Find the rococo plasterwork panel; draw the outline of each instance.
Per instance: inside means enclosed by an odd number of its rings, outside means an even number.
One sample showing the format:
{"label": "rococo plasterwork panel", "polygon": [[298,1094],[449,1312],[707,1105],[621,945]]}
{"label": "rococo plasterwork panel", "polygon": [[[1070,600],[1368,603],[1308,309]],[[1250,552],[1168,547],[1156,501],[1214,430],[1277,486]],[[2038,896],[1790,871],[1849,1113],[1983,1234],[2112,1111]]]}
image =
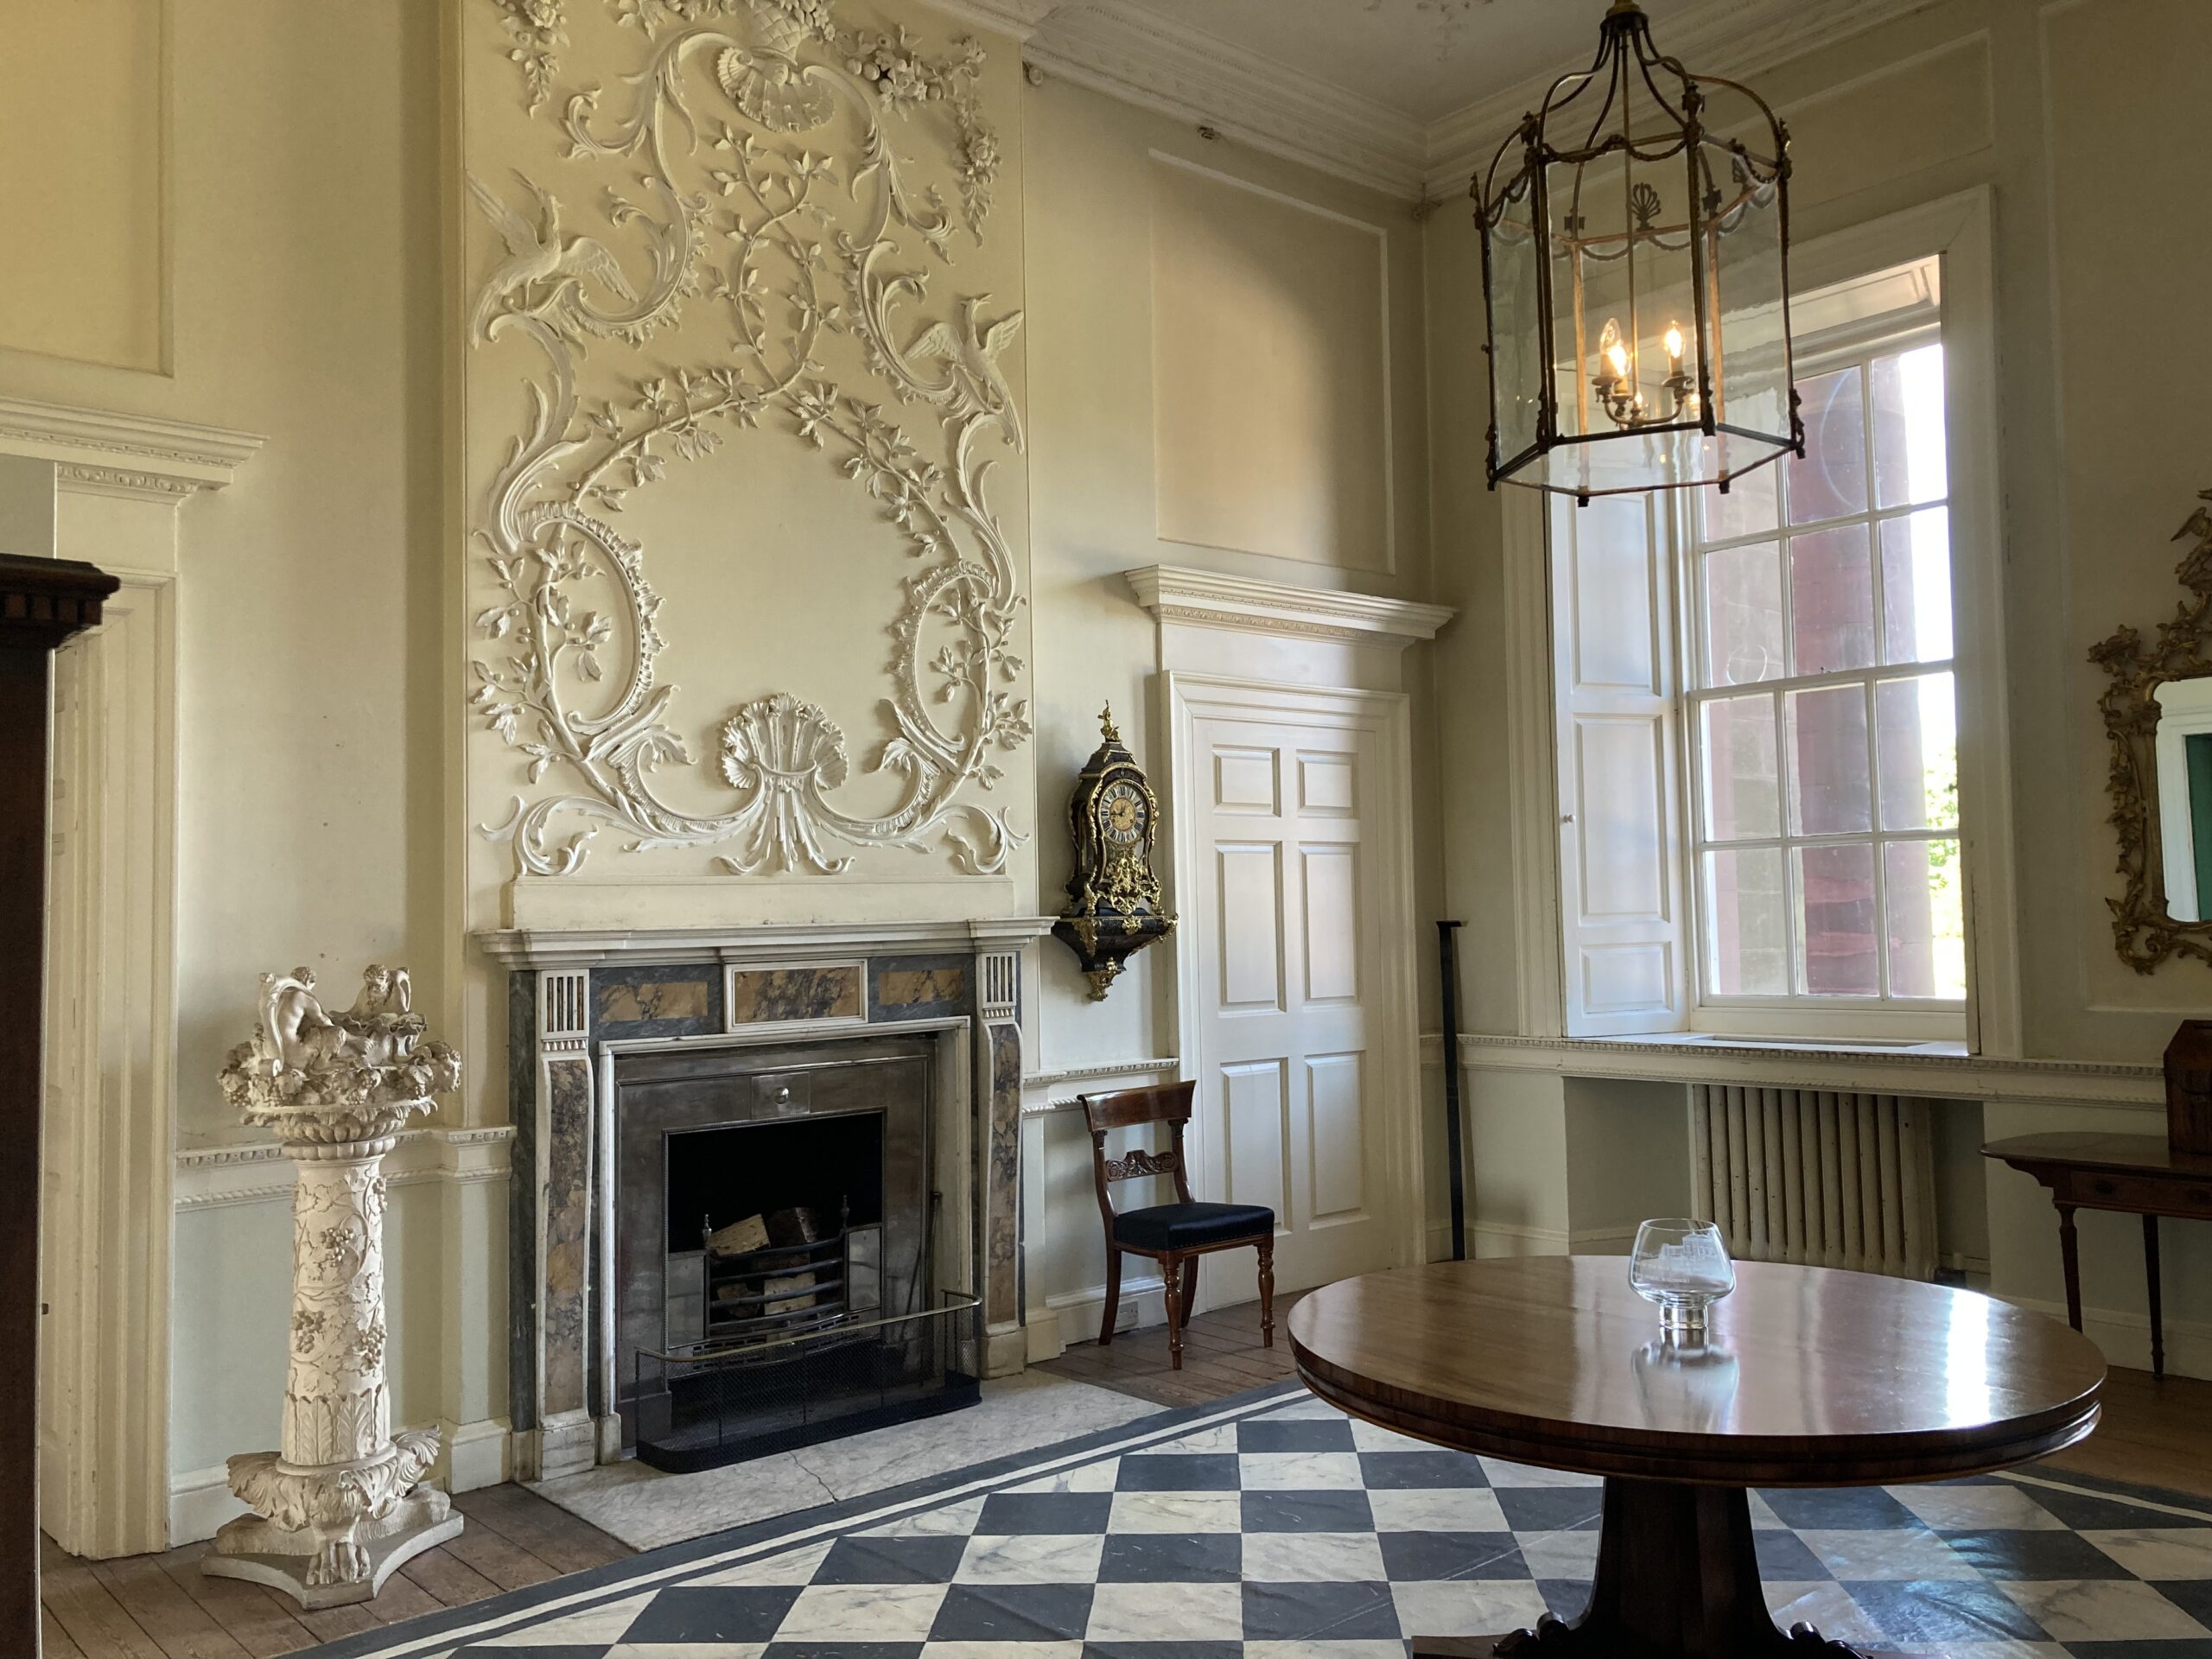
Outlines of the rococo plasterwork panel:
{"label": "rococo plasterwork panel", "polygon": [[[532,348],[511,444],[473,511],[469,707],[512,753],[512,808],[484,832],[511,844],[518,876],[573,874],[607,829],[625,852],[699,847],[728,873],[842,874],[866,848],[908,848],[947,857],[956,873],[999,874],[1022,836],[994,786],[1030,737],[1018,537],[993,494],[995,470],[1020,467],[1024,428],[1002,361],[1021,312],[958,284],[990,230],[1001,152],[979,89],[984,49],[967,39],[932,53],[900,28],[858,28],[827,0],[486,0],[501,27],[478,34],[513,62],[512,97],[557,134],[557,171],[494,167],[473,149],[467,189],[489,237],[471,265],[472,401],[480,401],[503,341]],[[656,551],[620,527],[630,497],[689,472],[744,512],[745,467],[797,464],[832,468],[867,497],[880,522],[890,641],[880,741],[856,764],[844,732],[803,685],[714,705],[711,752],[693,753],[662,660],[672,644],[730,676],[740,646],[686,635],[652,584]],[[855,656],[870,655],[865,593],[849,595]],[[691,467],[726,446],[742,450],[736,464]]]}

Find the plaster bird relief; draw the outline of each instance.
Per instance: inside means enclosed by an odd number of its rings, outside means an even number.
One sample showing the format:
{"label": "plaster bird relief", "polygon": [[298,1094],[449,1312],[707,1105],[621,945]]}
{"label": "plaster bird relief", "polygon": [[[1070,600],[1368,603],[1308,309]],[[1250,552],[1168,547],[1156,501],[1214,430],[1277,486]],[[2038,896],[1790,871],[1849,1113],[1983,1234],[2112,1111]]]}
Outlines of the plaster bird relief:
{"label": "plaster bird relief", "polygon": [[523,180],[537,203],[538,220],[534,226],[502,200],[472,174],[467,180],[471,194],[499,233],[510,256],[486,280],[472,317],[471,336],[479,340],[488,339],[492,321],[502,314],[525,314],[543,317],[557,311],[575,286],[587,279],[597,281],[626,303],[638,297],[607,245],[590,236],[563,237],[559,205],[548,193]]}
{"label": "plaster bird relief", "polygon": [[[518,173],[534,213],[472,175],[470,194],[505,251],[481,278],[471,334],[479,350],[519,339],[536,350],[526,425],[493,480],[479,538],[494,593],[474,622],[486,646],[472,664],[471,707],[520,756],[529,791],[488,834],[511,842],[520,875],[573,874],[601,828],[616,827],[627,851],[713,847],[725,871],[841,874],[856,847],[943,851],[963,873],[997,874],[1020,836],[983,796],[1032,733],[1016,639],[1020,568],[988,491],[995,463],[1023,449],[1023,423],[1000,360],[1021,327],[1018,308],[985,320],[986,295],[932,299],[931,265],[954,267],[963,243],[981,244],[1000,162],[975,88],[983,54],[971,41],[932,56],[906,34],[847,28],[826,0],[609,0],[639,61],[558,101],[536,86],[536,60],[518,57],[530,105],[556,104],[569,168],[601,193],[607,235],[571,233],[555,189]],[[887,735],[862,765],[823,709],[789,690],[753,698],[721,720],[717,753],[698,771],[671,715],[677,688],[658,677],[664,622],[643,547],[613,527],[629,493],[759,428],[776,428],[824,454],[875,503],[891,546],[913,563],[889,623]],[[959,200],[911,175],[904,144],[936,143]],[[675,770],[735,798],[721,810],[696,811],[663,791]],[[715,342],[714,354],[683,364],[636,350],[656,334]],[[867,386],[842,385],[824,360],[856,348]],[[864,778],[880,811],[855,812],[837,798]],[[917,407],[934,428],[934,442],[907,431],[893,406]],[[559,0],[536,0],[532,29],[561,30]],[[682,327],[703,307],[711,326]]]}

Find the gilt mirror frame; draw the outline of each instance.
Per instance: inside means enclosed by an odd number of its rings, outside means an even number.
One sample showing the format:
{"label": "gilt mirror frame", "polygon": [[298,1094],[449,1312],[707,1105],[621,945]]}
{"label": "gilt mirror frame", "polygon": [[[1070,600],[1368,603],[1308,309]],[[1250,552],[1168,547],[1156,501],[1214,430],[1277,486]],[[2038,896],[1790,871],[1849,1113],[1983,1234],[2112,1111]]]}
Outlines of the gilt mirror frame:
{"label": "gilt mirror frame", "polygon": [[[2104,670],[2109,681],[2098,702],[2111,747],[2107,787],[2113,804],[2109,817],[2120,841],[2117,869],[2126,883],[2122,896],[2109,899],[2117,954],[2139,974],[2149,975],[2170,957],[2183,957],[2212,963],[2212,920],[2177,921],[2168,914],[2157,778],[2156,741],[2160,715],[2158,689],[2169,683],[2212,675],[2212,509],[2200,505],[2173,538],[2193,542],[2176,571],[2185,594],[2172,619],[2158,625],[2155,641],[2146,647],[2136,628],[2125,625],[2090,651],[2090,660]],[[2212,489],[2198,499],[2212,504]]]}

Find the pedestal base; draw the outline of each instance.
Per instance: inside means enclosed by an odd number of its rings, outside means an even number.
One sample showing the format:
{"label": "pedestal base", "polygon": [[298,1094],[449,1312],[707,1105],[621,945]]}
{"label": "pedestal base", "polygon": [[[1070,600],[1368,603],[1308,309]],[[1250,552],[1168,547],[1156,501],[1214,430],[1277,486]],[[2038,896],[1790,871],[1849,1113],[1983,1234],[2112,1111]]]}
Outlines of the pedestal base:
{"label": "pedestal base", "polygon": [[373,1599],[392,1573],[409,1560],[460,1535],[465,1523],[444,1493],[418,1487],[381,1521],[363,1522],[355,1538],[366,1560],[366,1574],[359,1580],[328,1583],[309,1582],[324,1541],[311,1531],[287,1529],[258,1516],[241,1516],[221,1528],[199,1564],[203,1573],[254,1581],[292,1596],[306,1611],[315,1611]]}
{"label": "pedestal base", "polygon": [[1535,1629],[1495,1637],[1413,1640],[1415,1659],[1881,1659],[1800,1624],[1786,1634],[1775,1626],[1763,1599],[1745,1490],[1611,1478],[1605,1484],[1599,1554],[1589,1606],[1574,1620],[1545,1619]]}

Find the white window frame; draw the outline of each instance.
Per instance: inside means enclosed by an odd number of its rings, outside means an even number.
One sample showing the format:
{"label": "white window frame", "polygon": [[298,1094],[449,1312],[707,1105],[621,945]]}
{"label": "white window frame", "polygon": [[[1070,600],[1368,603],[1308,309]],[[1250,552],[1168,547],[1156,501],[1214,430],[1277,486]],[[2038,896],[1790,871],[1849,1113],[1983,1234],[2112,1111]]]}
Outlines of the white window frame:
{"label": "white window frame", "polygon": [[[1980,188],[1802,242],[1792,252],[1792,289],[1808,291],[1936,255],[1942,262],[1962,863],[1964,867],[1967,987],[1961,1035],[1968,1052],[2009,1058],[2023,1052],[2005,651],[1991,192]],[[1575,809],[1560,787],[1553,629],[1542,623],[1553,600],[1545,518],[1532,492],[1529,501],[1503,504],[1509,748],[1514,806],[1514,875],[1521,892],[1548,896],[1519,912],[1522,1027],[1525,1034],[1614,1038],[1632,1033],[1583,1017],[1572,982],[1576,976],[1570,881],[1560,843]],[[1723,1034],[1755,1040],[1919,1041],[1907,1011],[1821,1008],[1804,999],[1773,1010],[1706,1010],[1687,994],[1674,1010],[1657,1010],[1638,1034]],[[1688,904],[1680,906],[1686,951],[1698,927]],[[1679,820],[1666,830],[1686,845]]]}
{"label": "white window frame", "polygon": [[[1773,541],[1783,543],[1781,577],[1785,620],[1791,598],[1787,538],[1857,524],[1867,527],[1877,631],[1885,625],[1882,594],[1880,525],[1949,504],[1949,494],[1886,509],[1875,505],[1870,463],[1867,507],[1860,512],[1700,543],[1691,520],[1700,504],[1692,492],[1677,493],[1668,517],[1677,569],[1679,660],[1681,664],[1682,822],[1686,827],[1684,887],[1688,896],[1688,957],[1694,979],[1690,1029],[1731,1035],[1778,1027],[1783,1034],[1960,1040],[1964,1035],[1965,999],[1897,998],[1885,991],[1872,997],[1792,992],[1783,994],[1724,994],[1713,989],[1706,918],[1706,855],[1713,851],[1773,849],[1783,857],[1786,883],[1792,851],[1826,845],[1871,847],[1877,864],[1891,842],[1962,841],[1961,827],[1891,830],[1881,827],[1874,796],[1869,830],[1823,836],[1790,830],[1786,698],[1789,692],[1955,673],[1955,658],[1897,663],[1734,684],[1700,684],[1707,649],[1701,560],[1713,553]],[[1713,843],[1706,826],[1701,709],[1707,702],[1764,693],[1775,697],[1779,826],[1774,836]],[[1872,372],[1874,360],[1941,341],[1941,317],[1931,308],[1920,317],[1892,312],[1846,339],[1802,351],[1796,366],[1799,383],[1850,367],[1862,371],[1869,460],[1874,442]],[[1799,967],[1799,911],[1785,897],[1785,955],[1793,977]],[[1878,721],[1870,712],[1867,735],[1870,781],[1878,797]],[[1886,936],[1885,874],[1877,868],[1877,939]],[[1886,949],[1878,943],[1878,976],[1885,986],[1890,975]]]}

